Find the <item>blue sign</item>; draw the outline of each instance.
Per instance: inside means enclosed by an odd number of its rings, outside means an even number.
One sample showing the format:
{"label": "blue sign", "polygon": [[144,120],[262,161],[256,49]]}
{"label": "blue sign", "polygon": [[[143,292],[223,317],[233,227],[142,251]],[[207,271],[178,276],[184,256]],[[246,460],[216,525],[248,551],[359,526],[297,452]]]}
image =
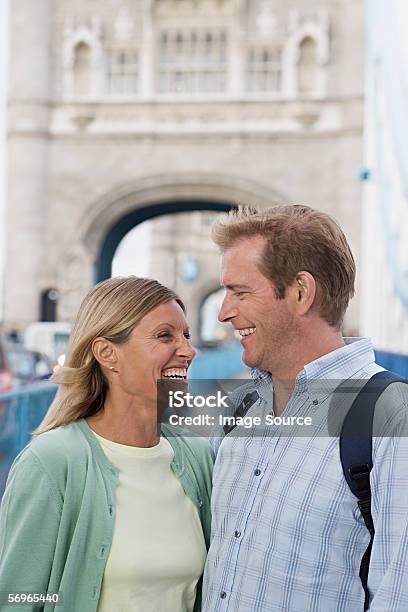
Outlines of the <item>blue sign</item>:
{"label": "blue sign", "polygon": [[196,257],[189,255],[184,257],[180,265],[180,276],[183,281],[187,283],[192,283],[198,278],[200,271],[199,262]]}

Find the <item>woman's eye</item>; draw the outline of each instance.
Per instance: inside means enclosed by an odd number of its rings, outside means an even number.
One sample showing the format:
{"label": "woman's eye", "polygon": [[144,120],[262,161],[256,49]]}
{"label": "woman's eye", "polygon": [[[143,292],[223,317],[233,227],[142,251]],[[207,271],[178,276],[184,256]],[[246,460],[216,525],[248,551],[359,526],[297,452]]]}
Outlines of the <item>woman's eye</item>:
{"label": "woman's eye", "polygon": [[162,338],[164,338],[165,339],[170,337],[170,333],[166,332],[165,332],[163,333],[162,333],[157,337]]}
{"label": "woman's eye", "polygon": [[[172,338],[172,334],[169,332],[163,332],[158,335],[159,340],[160,339],[166,339],[164,340],[170,339]],[[186,339],[191,339],[191,335],[190,332],[185,332],[184,335]]]}

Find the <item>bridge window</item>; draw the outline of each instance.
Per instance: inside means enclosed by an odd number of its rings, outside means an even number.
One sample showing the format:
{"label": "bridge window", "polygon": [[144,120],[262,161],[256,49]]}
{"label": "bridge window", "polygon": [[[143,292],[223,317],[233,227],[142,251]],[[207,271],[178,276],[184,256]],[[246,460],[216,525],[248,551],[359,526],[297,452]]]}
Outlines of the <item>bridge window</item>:
{"label": "bridge window", "polygon": [[279,92],[282,87],[282,53],[280,48],[272,48],[261,46],[249,48],[247,56],[247,90],[250,92]]}
{"label": "bridge window", "polygon": [[138,53],[136,50],[122,49],[112,49],[108,52],[107,71],[107,90],[110,95],[131,95],[138,92],[139,62]]}
{"label": "bridge window", "polygon": [[212,227],[216,220],[219,215],[217,212],[213,213],[209,212],[197,212],[192,213],[193,217],[192,229],[198,234],[202,234],[206,236],[210,236]]}
{"label": "bridge window", "polygon": [[81,42],[76,45],[74,52],[74,89],[75,95],[79,97],[89,95],[91,92],[92,76],[92,51],[88,44]]}
{"label": "bridge window", "polygon": [[226,91],[227,77],[226,49],[227,40],[225,31],[204,31],[200,30],[180,31],[167,30],[161,32],[159,42],[158,89],[160,93],[184,94],[207,93],[217,93]]}
{"label": "bridge window", "polygon": [[314,94],[318,87],[318,82],[317,80],[319,67],[317,61],[317,48],[316,43],[310,36],[303,39],[300,45],[299,52],[298,79],[299,94],[302,96],[308,96]]}

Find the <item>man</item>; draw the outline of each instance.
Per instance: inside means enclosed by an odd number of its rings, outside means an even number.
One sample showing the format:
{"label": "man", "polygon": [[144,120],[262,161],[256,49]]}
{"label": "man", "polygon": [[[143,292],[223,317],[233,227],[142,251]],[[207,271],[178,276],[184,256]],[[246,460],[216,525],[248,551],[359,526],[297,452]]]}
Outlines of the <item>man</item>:
{"label": "man", "polygon": [[[224,438],[219,448],[214,474],[212,539],[204,577],[203,612],[352,612],[363,611],[365,595],[359,576],[360,563],[370,539],[355,498],[346,483],[339,456],[339,437],[322,435],[336,387],[344,380],[365,381],[383,368],[375,364],[372,346],[367,339],[341,337],[341,325],[350,299],[354,294],[355,264],[344,234],[335,221],[327,215],[305,206],[280,206],[263,212],[245,209],[233,213],[214,227],[214,239],[222,253],[221,283],[227,291],[219,315],[219,321],[231,323],[241,336],[244,363],[250,367],[259,398],[252,410],[277,416],[311,417],[317,424],[310,434],[290,435],[278,427],[271,427],[261,435],[242,435],[235,430]],[[405,436],[374,437],[373,446],[374,467],[371,473],[372,511],[375,527],[368,582],[371,612],[406,612],[408,605],[408,445]],[[380,420],[394,432],[402,432],[407,418],[407,385],[395,383],[385,391]]]}

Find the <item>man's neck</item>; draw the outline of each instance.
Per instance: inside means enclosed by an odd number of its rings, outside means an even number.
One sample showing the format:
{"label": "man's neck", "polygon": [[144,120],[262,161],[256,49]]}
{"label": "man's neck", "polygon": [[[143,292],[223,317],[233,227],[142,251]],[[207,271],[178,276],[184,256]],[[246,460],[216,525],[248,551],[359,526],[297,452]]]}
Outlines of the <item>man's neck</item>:
{"label": "man's neck", "polygon": [[326,334],[325,338],[320,337],[317,342],[308,342],[305,338],[296,354],[294,346],[292,359],[288,358],[279,367],[273,367],[269,370],[272,376],[274,387],[274,412],[276,416],[280,416],[283,412],[293,392],[296,378],[306,365],[344,346],[345,344],[340,332],[330,334]]}
{"label": "man's neck", "polygon": [[281,416],[293,392],[295,381],[281,380],[273,378],[274,385],[273,398],[273,410],[275,416]]}

